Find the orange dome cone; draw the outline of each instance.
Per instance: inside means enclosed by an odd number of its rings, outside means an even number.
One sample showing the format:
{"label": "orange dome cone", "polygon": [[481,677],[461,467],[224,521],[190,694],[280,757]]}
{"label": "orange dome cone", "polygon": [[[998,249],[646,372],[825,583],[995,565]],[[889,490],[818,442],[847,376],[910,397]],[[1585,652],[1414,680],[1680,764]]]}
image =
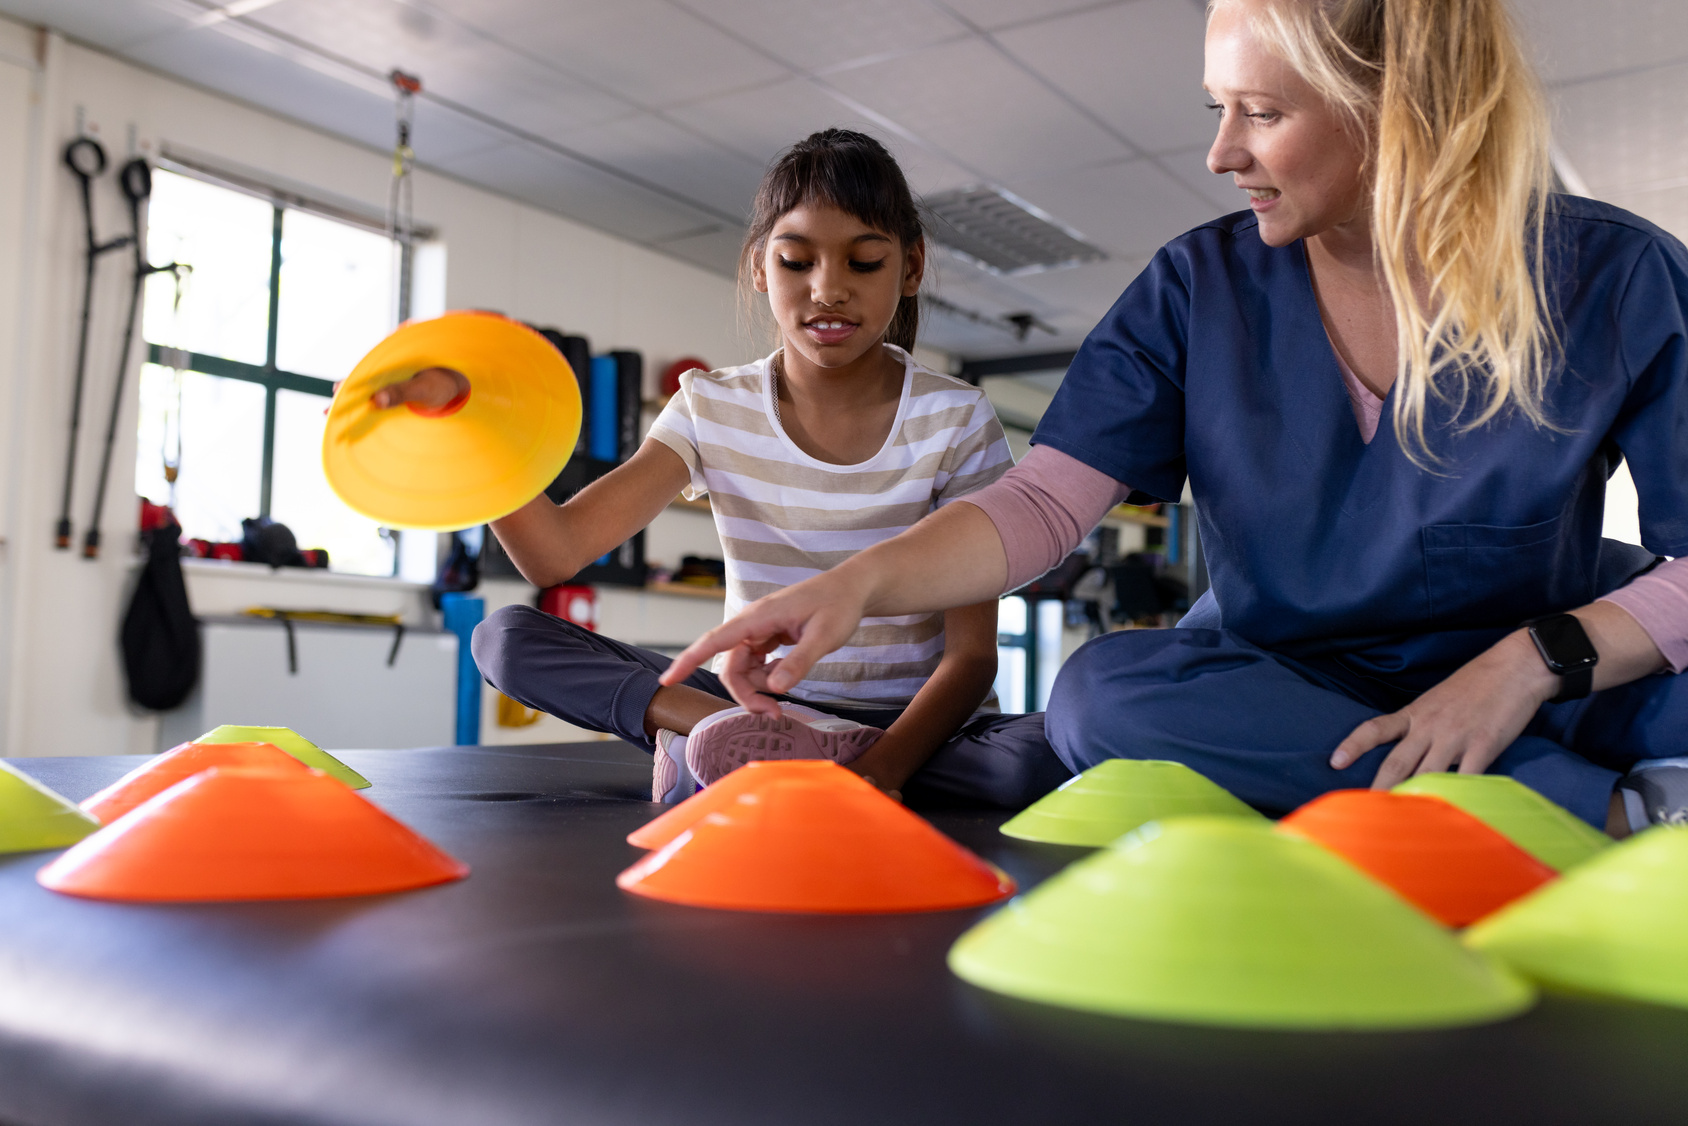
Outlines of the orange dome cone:
{"label": "orange dome cone", "polygon": [[1016,886],[1008,876],[955,843],[912,812],[837,767],[800,777],[783,777],[738,795],[725,809],[707,813],[662,847],[620,874],[617,885],[636,894],[689,905],[737,910],[806,913],[878,913],[944,910],[984,905],[1012,895]]}
{"label": "orange dome cone", "polygon": [[828,760],[756,760],[747,763],[628,835],[627,842],[639,848],[654,849],[662,847],[710,813],[729,810],[742,794],[759,790],[777,780],[811,778],[818,774],[831,776],[836,785],[855,784],[870,791],[874,789],[871,784],[852,772]]}
{"label": "orange dome cone", "polygon": [[67,851],[38,872],[38,883],[54,891],[91,898],[132,901],[234,901],[342,897],[406,890],[462,878],[469,869],[322,771],[215,767],[170,787]]}
{"label": "orange dome cone", "polygon": [[1366,790],[1344,790],[1325,794],[1280,820],[1278,829],[1305,836],[1332,850],[1448,926],[1469,925],[1554,878],[1556,873],[1499,833],[1441,798]]}
{"label": "orange dome cone", "polygon": [[219,766],[264,768],[284,772],[303,773],[308,769],[296,759],[269,743],[246,742],[221,744],[185,743],[155,757],[81,803],[81,809],[102,824],[109,824],[157,794],[206,769]]}

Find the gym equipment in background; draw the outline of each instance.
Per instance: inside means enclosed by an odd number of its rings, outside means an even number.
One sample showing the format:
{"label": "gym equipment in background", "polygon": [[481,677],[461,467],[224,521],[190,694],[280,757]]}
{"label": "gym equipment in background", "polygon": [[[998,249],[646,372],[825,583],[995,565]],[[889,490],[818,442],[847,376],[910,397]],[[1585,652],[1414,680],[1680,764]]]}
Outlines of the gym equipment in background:
{"label": "gym equipment in background", "polygon": [[[757,785],[739,793],[731,803],[718,804],[662,847],[619,874],[617,886],[639,895],[694,906],[760,912],[853,914],[937,911],[980,906],[1014,894],[1014,881],[848,770],[826,762],[821,770],[755,772]],[[677,814],[692,802],[710,798],[713,786],[672,811]],[[753,763],[728,776],[749,772]]]}
{"label": "gym equipment in background", "polygon": [[1321,795],[1278,821],[1277,830],[1303,836],[1332,850],[1444,924],[1457,927],[1471,924],[1556,877],[1556,873],[1489,826],[1440,798],[1370,790],[1340,790]]}
{"label": "gym equipment in background", "polygon": [[[598,584],[638,587],[645,586],[649,571],[645,556],[646,532],[642,529],[625,542],[576,573],[569,581],[576,584]],[[587,485],[615,469],[617,462],[578,456],[571,459],[558,476],[544,490],[547,497],[559,504],[564,503]],[[520,578],[520,572],[495,536],[488,531],[485,535],[479,562],[481,574],[489,578]]]}
{"label": "gym equipment in background", "polygon": [[1561,872],[1591,857],[1613,844],[1612,838],[1508,775],[1434,772],[1414,776],[1392,788],[1395,793],[1440,797],[1491,827],[1550,868]]}
{"label": "gym equipment in background", "polygon": [[212,767],[260,768],[280,772],[303,772],[310,768],[269,743],[243,742],[239,743],[194,743],[184,744],[153,758],[81,803],[82,810],[101,824],[109,824],[159,793],[184,780]]}
{"label": "gym equipment in background", "polygon": [[0,760],[0,853],[57,849],[76,843],[97,829],[99,823],[65,798]]}
{"label": "gym equipment in background", "polygon": [[98,558],[101,542],[101,521],[119,420],[122,411],[127,371],[145,280],[155,273],[170,273],[179,281],[189,267],[173,262],[159,266],[149,264],[146,257],[143,217],[144,206],[151,193],[151,168],[144,159],[137,157],[127,162],[119,172],[119,185],[126,200],[131,226],[131,235],[127,244],[133,252],[134,261],[129,302],[106,430],[91,517],[84,536],[82,556],[88,559]]}
{"label": "gym equipment in background", "polygon": [[[576,448],[582,421],[582,401],[574,370],[545,337],[522,324],[492,313],[458,312],[401,326],[361,360],[333,398],[324,434],[323,459],[326,477],[338,496],[354,510],[389,527],[450,531],[485,523],[513,512],[553,482]],[[462,373],[471,385],[466,397],[437,411],[419,410],[413,404],[377,411],[369,402],[375,391],[431,367],[446,367]]]}
{"label": "gym equipment in background", "polygon": [[1220,1026],[1289,1029],[1409,1029],[1468,1025],[1503,1019],[1530,1008],[1535,991],[1509,970],[1461,946],[1446,930],[1338,856],[1309,841],[1242,818],[1202,816],[1150,824],[1070,867],[979,923],[954,943],[947,960],[953,972],[973,985],[1026,1000],[1128,1017]]}
{"label": "gym equipment in background", "polygon": [[638,446],[641,406],[642,358],[638,352],[618,351],[591,358],[590,418],[588,451],[591,458],[600,461],[620,463],[630,458]]}
{"label": "gym equipment in background", "polygon": [[73,535],[71,512],[86,370],[88,342],[96,264],[101,255],[129,246],[130,236],[121,236],[105,242],[99,241],[95,233],[91,185],[94,179],[103,174],[108,164],[104,147],[92,137],[82,136],[72,140],[64,149],[63,160],[79,183],[84,225],[84,282],[72,396],[72,408],[60,511],[55,530],[55,547],[60,550],[69,550]]}
{"label": "gym equipment in background", "polygon": [[359,773],[289,728],[276,726],[255,726],[221,725],[192,740],[198,744],[266,743],[282,751],[309,767],[323,771],[353,789],[369,788],[372,784]]}
{"label": "gym equipment in background", "polygon": [[1557,881],[1488,918],[1465,933],[1467,945],[1505,961],[1520,972],[1546,985],[1688,1008],[1688,828],[1658,825],[1616,844],[1572,869]]}
{"label": "gym equipment in background", "polygon": [[591,417],[592,402],[591,354],[589,341],[585,337],[565,334],[556,328],[530,326],[549,342],[564,358],[576,378],[581,401],[581,424],[574,450],[575,458],[589,457],[590,430],[586,420]]}
{"label": "gym equipment in background", "polygon": [[1262,815],[1205,777],[1181,763],[1155,760],[1110,759],[1083,772],[1000,826],[1001,833],[1021,839],[1066,845],[1097,847],[1106,845],[1147,822],[1175,816],[1221,815],[1263,820]]}
{"label": "gym equipment in background", "polygon": [[461,879],[469,869],[339,782],[319,771],[284,772],[258,768],[214,767],[181,781],[80,842],[40,871],[36,880],[50,890],[88,898],[148,902],[204,902],[340,897],[406,890]]}

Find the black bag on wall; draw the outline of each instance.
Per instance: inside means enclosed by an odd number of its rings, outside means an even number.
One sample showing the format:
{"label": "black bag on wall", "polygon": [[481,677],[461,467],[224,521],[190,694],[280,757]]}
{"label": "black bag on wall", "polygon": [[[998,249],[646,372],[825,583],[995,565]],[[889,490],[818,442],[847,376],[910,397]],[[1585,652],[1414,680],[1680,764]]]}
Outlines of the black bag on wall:
{"label": "black bag on wall", "polygon": [[165,711],[182,704],[197,683],[201,661],[200,637],[187,598],[180,560],[180,527],[173,523],[146,533],[148,557],[124,618],[119,638],[129,697],[142,708]]}

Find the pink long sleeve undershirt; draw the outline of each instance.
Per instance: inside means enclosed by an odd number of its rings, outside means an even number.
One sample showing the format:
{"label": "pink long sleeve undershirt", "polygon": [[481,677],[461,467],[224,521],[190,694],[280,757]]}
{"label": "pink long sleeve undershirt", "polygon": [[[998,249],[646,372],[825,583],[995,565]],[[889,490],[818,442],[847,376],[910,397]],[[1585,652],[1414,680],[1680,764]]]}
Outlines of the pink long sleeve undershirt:
{"label": "pink long sleeve undershirt", "polygon": [[[1131,488],[1071,456],[1047,446],[1035,446],[1021,462],[993,484],[963,499],[986,512],[1002,540],[1009,571],[1007,589],[1013,590],[1055,566],[1084,539],[1108,511],[1131,495]],[[1666,562],[1601,599],[1622,608],[1633,617],[1659,649],[1674,674],[1688,668],[1688,560],[1688,556]],[[1339,364],[1362,437],[1369,444],[1375,434],[1384,402],[1361,383],[1339,358]]]}

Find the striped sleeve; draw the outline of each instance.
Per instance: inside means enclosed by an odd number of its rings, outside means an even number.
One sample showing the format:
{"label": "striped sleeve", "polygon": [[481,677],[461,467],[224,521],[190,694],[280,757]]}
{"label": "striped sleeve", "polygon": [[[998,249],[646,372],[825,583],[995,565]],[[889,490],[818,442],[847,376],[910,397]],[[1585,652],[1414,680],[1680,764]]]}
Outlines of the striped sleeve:
{"label": "striped sleeve", "polygon": [[691,480],[681,494],[688,500],[694,500],[708,493],[698,446],[697,430],[692,410],[693,380],[698,371],[684,373],[680,378],[680,390],[669,401],[652,425],[648,436],[671,448],[686,464]]}
{"label": "striped sleeve", "polygon": [[940,508],[997,480],[1013,465],[1012,458],[1003,429],[988,399],[979,392],[971,417],[947,451],[935,480],[934,508]]}

